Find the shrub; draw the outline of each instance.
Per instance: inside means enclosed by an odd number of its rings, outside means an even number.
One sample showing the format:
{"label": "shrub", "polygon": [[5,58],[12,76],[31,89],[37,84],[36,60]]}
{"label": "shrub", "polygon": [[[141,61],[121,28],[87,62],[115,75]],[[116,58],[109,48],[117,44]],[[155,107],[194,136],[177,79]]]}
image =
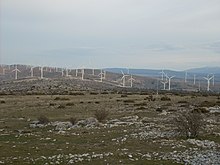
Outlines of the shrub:
{"label": "shrub", "polygon": [[183,100],[177,102],[180,104],[184,104],[189,103],[187,101]]}
{"label": "shrub", "polygon": [[2,104],[6,103],[5,100],[1,100],[0,103]]}
{"label": "shrub", "polygon": [[139,106],[141,107],[137,107],[136,110],[145,110],[147,108],[143,106]]}
{"label": "shrub", "polygon": [[75,96],[82,95],[86,95],[84,93],[80,92],[70,92],[69,95],[73,95]]}
{"label": "shrub", "polygon": [[106,110],[96,110],[94,116],[95,114],[96,119],[100,122],[101,122],[105,121],[107,117],[109,114],[110,113]]}
{"label": "shrub", "polygon": [[75,125],[77,121],[77,118],[76,117],[73,117],[69,118],[70,123],[73,125]]}
{"label": "shrub", "polygon": [[134,106],[146,106],[148,104],[145,102],[141,102],[139,103],[135,103]]}
{"label": "shrub", "polygon": [[60,98],[62,97],[57,97],[53,100],[71,100],[68,98],[64,98],[66,97]]}
{"label": "shrub", "polygon": [[128,95],[126,94],[122,94],[121,97],[123,98],[124,97],[128,97]]}
{"label": "shrub", "polygon": [[66,103],[66,106],[74,106],[74,103],[73,102],[70,102]]}
{"label": "shrub", "polygon": [[209,113],[209,110],[205,109],[207,108],[201,107],[197,107],[199,108],[195,108],[193,111],[193,112],[202,113]]}
{"label": "shrub", "polygon": [[38,118],[39,124],[45,124],[49,123],[49,120],[46,116],[42,115],[39,117]]}
{"label": "shrub", "polygon": [[90,92],[90,95],[98,95],[100,93],[96,92]]}
{"label": "shrub", "polygon": [[188,138],[193,138],[198,137],[199,133],[199,132],[203,126],[204,122],[201,113],[199,113],[192,111],[194,112],[185,112],[181,113],[175,118],[173,123],[177,129],[176,130],[179,134],[187,137]]}
{"label": "shrub", "polygon": [[216,101],[216,105],[220,106],[220,101]]}
{"label": "shrub", "polygon": [[158,112],[162,112],[164,110],[160,107],[159,107],[155,110]]}
{"label": "shrub", "polygon": [[101,94],[110,94],[108,92],[104,91],[105,92],[101,92]]}
{"label": "shrub", "polygon": [[122,102],[127,103],[135,103],[135,100],[125,100]]}
{"label": "shrub", "polygon": [[53,103],[49,103],[49,106],[55,106],[57,104]]}
{"label": "shrub", "polygon": [[200,104],[200,107],[211,107],[215,106],[215,103],[214,102],[204,101]]}
{"label": "shrub", "polygon": [[60,109],[64,109],[65,107],[65,105],[60,105],[56,108]]}
{"label": "shrub", "polygon": [[161,97],[161,101],[170,101],[172,100],[168,97],[166,96],[162,96],[164,97]]}

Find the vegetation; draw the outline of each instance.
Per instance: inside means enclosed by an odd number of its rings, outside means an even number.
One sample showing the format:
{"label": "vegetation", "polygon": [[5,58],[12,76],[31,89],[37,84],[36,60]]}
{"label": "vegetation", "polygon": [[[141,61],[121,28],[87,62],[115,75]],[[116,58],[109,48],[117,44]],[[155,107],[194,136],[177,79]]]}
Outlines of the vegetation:
{"label": "vegetation", "polygon": [[103,109],[101,110],[96,110],[94,115],[99,122],[104,122],[107,118],[109,114],[109,112],[107,110]]}
{"label": "vegetation", "polygon": [[[54,164],[58,161],[62,164],[68,164],[69,159],[66,158],[70,155],[80,155],[79,159],[72,158],[80,164],[164,164],[175,164],[175,160],[162,160],[161,157],[174,151],[181,152],[189,151],[189,147],[200,148],[195,145],[189,144],[185,138],[179,137],[179,134],[186,137],[199,137],[199,140],[209,140],[219,144],[219,135],[220,130],[219,121],[219,113],[203,112],[208,107],[199,107],[205,101],[217,103],[217,96],[200,96],[193,98],[189,95],[167,95],[171,101],[163,101],[159,100],[165,95],[142,95],[135,93],[124,98],[121,97],[122,93],[118,94],[114,92],[107,94],[90,95],[90,92],[83,91],[84,95],[19,95],[10,95],[0,96],[0,100],[4,100],[5,104],[0,104],[0,148],[5,152],[0,152],[0,161],[4,161],[5,164]],[[82,155],[89,154],[90,158],[94,154],[102,154],[104,153],[111,153],[114,155],[103,156],[103,160],[96,156],[89,161]],[[186,103],[190,107],[181,107],[179,102]],[[87,122],[95,122],[94,126],[88,127]],[[42,123],[33,128],[34,123]],[[177,127],[179,123],[178,132],[173,132]],[[59,105],[64,105],[65,108],[58,108]],[[172,120],[172,124],[169,123],[171,118],[177,118]],[[154,102],[148,98],[155,98]],[[80,122],[84,126],[78,127]],[[66,129],[59,129],[66,125]],[[53,158],[56,154],[59,159]],[[203,123],[208,126],[203,128]],[[179,114],[180,111],[184,111],[184,113]],[[97,120],[103,123],[99,124]],[[68,100],[63,99],[61,98],[68,98]],[[189,134],[186,130],[190,130]],[[189,125],[186,121],[192,124]],[[176,124],[174,120],[178,121]],[[80,161],[83,157],[84,160]],[[59,99],[54,98],[59,97]]]}
{"label": "vegetation", "polygon": [[192,111],[194,112],[183,112],[181,113],[174,119],[174,123],[177,128],[177,130],[180,134],[181,135],[186,136],[188,138],[194,138],[199,136],[199,132],[203,126],[204,124],[202,115],[200,113],[196,112]]}
{"label": "vegetation", "polygon": [[39,124],[46,124],[50,122],[48,118],[49,117],[47,117],[43,115],[42,115],[38,117]]}
{"label": "vegetation", "polygon": [[69,118],[70,123],[73,125],[75,125],[77,121],[77,118],[76,117],[73,117]]}

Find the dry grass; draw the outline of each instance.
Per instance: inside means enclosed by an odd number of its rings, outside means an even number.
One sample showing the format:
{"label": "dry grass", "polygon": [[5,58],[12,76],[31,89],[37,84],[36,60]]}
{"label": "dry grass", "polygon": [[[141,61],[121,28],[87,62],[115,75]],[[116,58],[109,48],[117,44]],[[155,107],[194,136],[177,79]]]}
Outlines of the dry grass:
{"label": "dry grass", "polygon": [[[54,155],[63,154],[74,154],[111,152],[115,155],[102,160],[96,159],[88,164],[121,164],[118,162],[122,160],[122,164],[172,164],[172,161],[158,160],[143,160],[140,155],[135,157],[139,159],[135,163],[129,159],[128,155],[121,155],[126,152],[134,155],[137,153],[169,152],[175,150],[168,146],[161,146],[161,141],[164,138],[155,138],[144,140],[128,138],[122,143],[123,136],[138,133],[139,129],[134,126],[128,126],[108,128],[101,127],[97,129],[78,128],[69,130],[64,134],[60,134],[51,127],[33,129],[29,127],[30,123],[38,118],[39,114],[43,114],[50,122],[57,121],[70,121],[73,125],[78,120],[85,119],[93,116],[98,112],[101,117],[100,121],[104,122],[106,118],[106,114],[102,111],[108,108],[107,119],[119,119],[123,117],[138,115],[141,121],[144,117],[150,119],[145,122],[151,124],[156,124],[160,123],[161,128],[166,128],[162,121],[168,116],[162,116],[156,111],[157,107],[163,107],[163,105],[168,103],[174,107],[171,108],[178,108],[178,102],[185,99],[189,105],[200,105],[203,101],[216,102],[216,97],[209,96],[203,97],[191,98],[191,96],[168,96],[172,99],[165,102],[160,101],[161,96],[153,96],[153,98],[158,98],[154,101],[144,100],[148,96],[139,94],[129,95],[128,98],[121,98],[121,94],[92,94],[84,92],[83,94],[77,94],[62,96],[57,95],[51,96],[47,95],[13,96],[0,96],[0,100],[4,100],[6,102],[0,105],[0,130],[2,130],[0,138],[0,147],[3,152],[0,153],[0,158],[8,158],[7,164],[34,164],[22,158],[30,157],[34,160],[42,156],[50,157]],[[36,164],[44,164],[49,161],[45,160],[37,161]],[[58,105],[65,105],[65,108],[57,108]],[[171,138],[171,140],[178,141],[178,138]],[[12,159],[20,156],[22,159]],[[63,165],[69,163],[64,161]],[[122,152],[121,149],[128,149]],[[172,116],[176,113],[172,111]]]}

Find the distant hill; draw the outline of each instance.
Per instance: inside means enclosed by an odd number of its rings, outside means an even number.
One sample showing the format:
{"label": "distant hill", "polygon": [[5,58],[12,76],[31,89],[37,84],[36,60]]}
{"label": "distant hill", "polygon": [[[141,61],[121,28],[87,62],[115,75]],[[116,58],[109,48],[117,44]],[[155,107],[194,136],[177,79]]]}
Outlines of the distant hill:
{"label": "distant hill", "polygon": [[[187,80],[189,80],[193,81],[195,75],[197,80],[204,81],[205,81],[204,78],[205,77],[209,74],[214,74],[215,76],[215,80],[216,82],[220,82],[220,67],[206,67],[202,68],[196,68],[188,69],[187,72]],[[155,78],[161,78],[161,72],[162,70],[144,69],[136,69],[118,68],[105,68],[106,71],[116,73],[122,74],[121,71],[122,71],[126,74],[130,74],[139,76]],[[180,81],[184,80],[186,71],[181,71],[167,70],[163,70],[169,77],[171,76],[175,76],[175,80],[176,79]]]}
{"label": "distant hill", "polygon": [[215,74],[220,74],[220,67],[205,67],[201,68],[195,68],[187,70],[189,72],[194,73],[198,73],[203,74],[201,73],[206,74],[212,74],[210,73]]}
{"label": "distant hill", "polygon": [[[148,77],[157,77],[161,76],[161,72],[162,70],[145,69],[136,69],[118,68],[105,68],[105,70],[110,72],[122,74],[121,73],[122,70],[125,74],[128,73],[135,75],[143,76]],[[220,67],[206,67],[202,68],[198,68],[188,69],[187,72],[189,77],[191,76],[191,77],[195,74],[200,77],[203,77],[207,75],[208,74],[215,74],[215,76],[220,78]],[[185,72],[187,71],[181,71],[167,70],[163,70],[168,76],[174,76],[177,78],[182,78],[185,76]]]}

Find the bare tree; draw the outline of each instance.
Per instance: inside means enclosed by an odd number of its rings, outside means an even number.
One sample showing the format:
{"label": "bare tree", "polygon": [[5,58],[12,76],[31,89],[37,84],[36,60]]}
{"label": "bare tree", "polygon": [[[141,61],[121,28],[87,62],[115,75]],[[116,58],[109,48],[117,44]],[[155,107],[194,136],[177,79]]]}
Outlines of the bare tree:
{"label": "bare tree", "polygon": [[202,116],[201,113],[195,112],[182,112],[181,114],[180,112],[174,120],[174,124],[177,129],[176,129],[180,134],[181,135],[186,136],[188,138],[193,138],[198,137],[199,133],[199,132],[202,128],[204,124],[204,121]]}

